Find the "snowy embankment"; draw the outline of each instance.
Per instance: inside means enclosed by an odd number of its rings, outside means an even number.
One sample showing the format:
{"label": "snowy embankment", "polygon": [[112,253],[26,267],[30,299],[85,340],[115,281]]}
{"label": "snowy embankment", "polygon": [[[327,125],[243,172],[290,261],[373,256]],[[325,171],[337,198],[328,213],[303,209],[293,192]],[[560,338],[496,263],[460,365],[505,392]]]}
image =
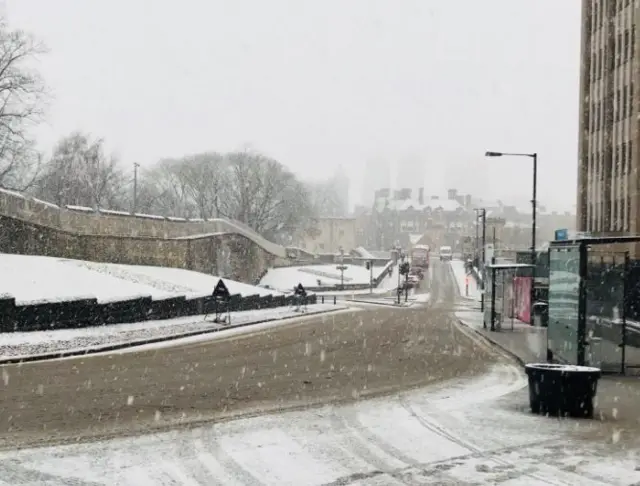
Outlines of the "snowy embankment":
{"label": "snowy embankment", "polygon": [[[475,279],[472,275],[467,275],[464,262],[460,260],[451,260],[450,265],[461,296],[467,298],[474,300],[480,300],[481,292]],[[466,288],[468,282],[468,295]]]}
{"label": "snowy embankment", "polygon": [[201,316],[135,323],[50,331],[43,331],[0,333],[0,361],[22,357],[30,357],[60,353],[72,353],[79,350],[85,353],[96,352],[108,347],[132,346],[145,344],[150,340],[174,339],[183,336],[218,331],[265,322],[305,316],[346,309],[346,306],[327,304],[315,304],[298,310],[294,307],[286,307],[230,313],[230,325],[211,322],[215,316]]}
{"label": "snowy embankment", "polygon": [[[370,285],[371,271],[364,266],[350,264],[346,264],[343,277],[338,268],[339,264],[335,264],[282,267],[269,269],[260,281],[260,285],[282,291],[289,291],[300,283],[305,287],[312,288],[326,287],[328,291],[343,283],[347,285]],[[373,278],[377,279],[386,268],[382,266],[375,266],[373,270]]]}
{"label": "snowy embankment", "polygon": [[[220,278],[197,272],[172,268],[109,264],[36,256],[0,254],[0,273],[8,278],[0,279],[0,294],[7,294],[14,297],[18,305],[72,300],[85,297],[97,298],[99,302],[110,302],[140,297],[149,297],[157,299],[179,296],[194,298],[210,295]],[[211,322],[213,315],[206,322],[203,316],[191,316],[172,319],[115,324],[103,326],[45,331],[0,333],[0,360],[37,355],[87,350],[174,337],[186,334],[213,331],[229,327]],[[277,307],[266,309],[231,313],[231,326],[241,325],[300,316],[301,312],[292,307]],[[280,292],[223,279],[231,294],[252,295],[284,295]],[[306,314],[336,310],[345,308],[341,306],[317,304],[308,306]]]}
{"label": "snowy embankment", "polygon": [[[0,295],[5,294],[14,296],[17,305],[25,305],[42,302],[55,302],[85,298],[97,298],[100,303],[143,297],[151,297],[158,300],[183,295],[188,298],[194,298],[210,295],[218,281],[219,277],[182,269],[162,267],[109,264],[39,256],[0,254],[0,274],[8,278],[0,278]],[[281,292],[253,286],[227,279],[223,279],[231,294],[252,295],[282,295]]]}
{"label": "snowy embankment", "polygon": [[[397,395],[340,406],[333,406],[240,419],[197,428],[182,428],[169,432],[89,443],[21,450],[0,453],[0,485],[45,483],[54,486],[73,484],[166,485],[224,484],[229,485],[348,485],[467,484],[486,485],[503,483],[516,486],[538,484],[571,485],[621,485],[638,484],[637,451],[623,448],[604,440],[591,442],[574,438],[581,424],[574,420],[556,420],[527,413],[521,405],[527,402],[526,379],[515,366],[501,365],[479,378],[457,380]],[[159,408],[155,419],[162,425],[164,417]],[[135,407],[136,396],[129,396],[126,401]]]}

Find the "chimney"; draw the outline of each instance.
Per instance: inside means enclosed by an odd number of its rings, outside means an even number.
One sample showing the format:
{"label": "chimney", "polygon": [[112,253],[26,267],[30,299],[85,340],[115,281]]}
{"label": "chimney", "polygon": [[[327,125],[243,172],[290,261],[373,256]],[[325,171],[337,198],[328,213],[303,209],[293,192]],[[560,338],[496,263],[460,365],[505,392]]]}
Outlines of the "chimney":
{"label": "chimney", "polygon": [[451,200],[456,200],[457,192],[457,190],[455,189],[449,189],[448,192],[448,199]]}
{"label": "chimney", "polygon": [[418,189],[419,196],[418,194],[418,201],[420,205],[423,205],[424,203],[424,187],[423,189],[422,187]]}

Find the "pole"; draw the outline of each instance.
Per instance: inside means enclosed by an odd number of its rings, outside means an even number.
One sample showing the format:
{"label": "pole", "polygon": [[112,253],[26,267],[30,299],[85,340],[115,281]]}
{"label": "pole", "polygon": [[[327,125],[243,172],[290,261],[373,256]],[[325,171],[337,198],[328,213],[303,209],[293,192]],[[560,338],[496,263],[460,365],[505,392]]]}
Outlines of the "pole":
{"label": "pole", "polygon": [[478,212],[476,212],[475,223],[475,230],[476,234],[475,239],[475,250],[474,261],[476,265],[478,264],[479,256],[479,247],[478,249],[479,243],[479,221],[478,223],[479,216]]}
{"label": "pole", "polygon": [[373,260],[370,260],[370,292],[372,295],[373,291]]}
{"label": "pole", "polygon": [[139,164],[138,163],[134,163],[134,176],[133,207],[133,213],[137,213],[137,176]]}
{"label": "pole", "polygon": [[482,280],[481,291],[482,289],[481,298],[481,311],[484,312],[484,295],[486,275],[485,265],[486,255],[485,253],[486,249],[486,210],[484,207],[482,210]]}
{"label": "pole", "polygon": [[536,223],[537,201],[537,153],[532,153],[533,163],[533,172],[532,217],[532,239],[531,254],[532,274],[532,279],[530,301],[530,324],[533,324],[533,308],[535,301],[535,291],[536,269],[537,260],[536,249]]}

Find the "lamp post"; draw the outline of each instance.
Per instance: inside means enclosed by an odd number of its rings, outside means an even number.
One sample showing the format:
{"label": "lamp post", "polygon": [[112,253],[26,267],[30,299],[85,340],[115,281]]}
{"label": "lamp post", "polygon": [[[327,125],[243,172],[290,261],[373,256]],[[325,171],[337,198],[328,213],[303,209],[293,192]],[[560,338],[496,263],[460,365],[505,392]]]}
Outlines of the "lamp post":
{"label": "lamp post", "polygon": [[473,210],[476,211],[476,224],[479,217],[483,218],[482,219],[482,238],[481,242],[482,246],[482,252],[481,269],[482,273],[481,290],[481,312],[484,312],[484,306],[486,271],[485,269],[486,255],[486,208],[477,208]]}
{"label": "lamp post", "polygon": [[339,258],[340,264],[338,268],[341,272],[341,284],[340,286],[341,290],[344,290],[344,269],[345,271],[346,267],[344,264],[344,250],[342,246],[339,247],[340,256]]}
{"label": "lamp post", "polygon": [[486,157],[499,157],[503,156],[524,157],[531,158],[533,162],[532,201],[532,233],[531,254],[532,276],[531,294],[530,298],[531,312],[531,323],[533,323],[533,308],[535,292],[536,262],[536,220],[537,198],[537,153],[512,153],[487,151],[485,154]]}
{"label": "lamp post", "polygon": [[137,211],[137,198],[138,174],[138,168],[140,167],[140,163],[134,163],[134,176],[133,197],[133,213],[135,214]]}

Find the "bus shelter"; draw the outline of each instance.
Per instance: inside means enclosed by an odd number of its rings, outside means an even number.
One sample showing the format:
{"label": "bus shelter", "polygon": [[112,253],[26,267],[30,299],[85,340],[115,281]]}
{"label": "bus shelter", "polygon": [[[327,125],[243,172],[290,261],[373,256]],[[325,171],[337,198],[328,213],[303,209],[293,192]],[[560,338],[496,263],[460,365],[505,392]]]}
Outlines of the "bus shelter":
{"label": "bus shelter", "polygon": [[511,330],[518,313],[516,309],[524,305],[531,309],[530,301],[531,289],[518,286],[519,278],[529,282],[529,286],[533,284],[532,280],[534,266],[529,264],[515,263],[496,263],[494,258],[491,264],[486,265],[485,269],[486,281],[484,286],[485,290],[484,300],[487,304],[484,309],[484,328],[488,328],[492,331],[499,331],[505,328],[506,321],[511,320]]}
{"label": "bus shelter", "polygon": [[599,367],[604,372],[625,373],[633,369],[640,369],[640,262],[629,257],[640,247],[640,236],[625,237],[590,237],[552,242],[549,249],[549,317],[547,333],[547,359],[551,362]]}

